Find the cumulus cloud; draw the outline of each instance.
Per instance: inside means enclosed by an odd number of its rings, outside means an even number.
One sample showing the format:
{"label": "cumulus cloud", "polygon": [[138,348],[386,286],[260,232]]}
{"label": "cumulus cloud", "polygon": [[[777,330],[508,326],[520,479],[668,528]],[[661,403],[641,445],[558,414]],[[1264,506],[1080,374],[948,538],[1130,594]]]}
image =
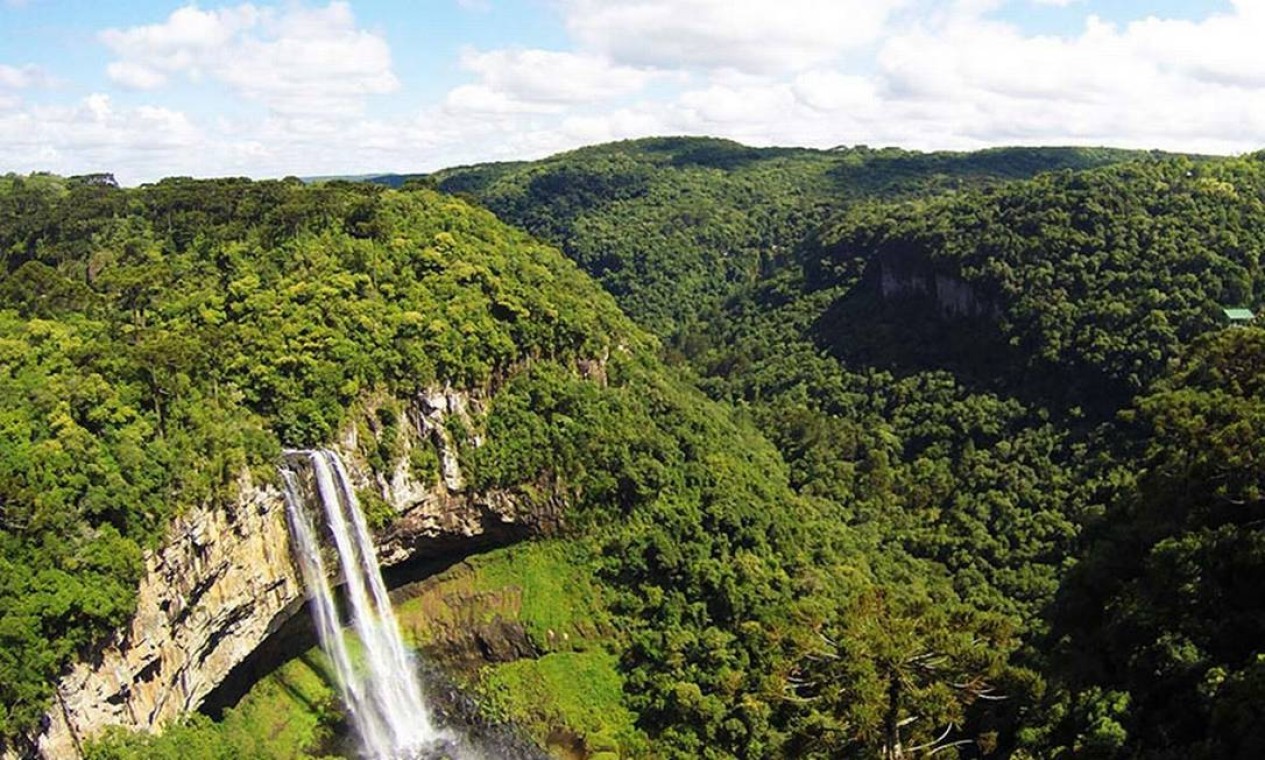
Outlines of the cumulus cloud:
{"label": "cumulus cloud", "polygon": [[208,79],[223,83],[242,96],[266,105],[276,115],[303,118],[354,115],[364,111],[366,95],[390,93],[398,88],[388,44],[381,36],[359,28],[347,2],[332,2],[321,9],[289,4],[283,10],[246,4],[206,11],[192,5],[175,10],[163,23],[103,31],[99,39],[118,57],[106,70],[111,79],[125,88],[158,89],[178,75],[195,82]]}
{"label": "cumulus cloud", "polygon": [[41,67],[31,64],[20,66],[0,64],[0,112],[16,110],[22,106],[23,98],[20,93],[27,90],[52,88],[55,83],[54,78]]}
{"label": "cumulus cloud", "polygon": [[197,153],[194,149],[203,144],[203,134],[183,113],[160,107],[117,108],[108,95],[97,93],[67,106],[34,106],[10,113],[0,113],[0,164],[20,170],[50,170],[72,173],[94,170],[108,170],[126,164],[133,175],[153,170],[158,166],[179,168],[181,154]]}
{"label": "cumulus cloud", "polygon": [[163,72],[149,66],[132,61],[114,61],[107,66],[107,73],[110,79],[128,89],[143,90],[155,89],[167,83],[168,78]]}
{"label": "cumulus cloud", "polygon": [[938,129],[968,143],[1032,141],[1109,142],[1188,150],[1250,149],[1265,127],[1265,64],[1255,52],[1265,28],[1265,15],[1245,3],[1233,14],[1215,15],[1198,22],[1149,18],[1119,26],[1089,15],[1082,33],[1068,37],[1027,35],[1010,25],[964,16],[937,28],[915,28],[888,38],[877,56],[878,74],[886,108],[895,117],[923,111],[921,121],[937,121]]}
{"label": "cumulus cloud", "polygon": [[[1095,4],[1070,2],[1062,14],[1081,13],[1085,22],[1075,33],[1039,34],[1002,20],[998,9],[1054,0],[575,0],[553,0],[571,41],[556,48],[463,49],[453,64],[465,77],[437,98],[409,103],[410,116],[376,114],[368,96],[398,89],[386,38],[359,26],[346,2],[315,7],[290,0],[284,5],[187,6],[152,24],[103,32],[100,39],[114,55],[107,72],[117,86],[143,92],[114,99],[96,97],[54,108],[27,104],[50,79],[36,67],[0,65],[0,165],[70,171],[117,169],[121,178],[151,179],[171,173],[276,175],[428,170],[463,162],[536,157],[594,142],[662,134],[712,134],[756,144],[835,145],[861,143],[928,149],[968,149],[1000,144],[1104,144],[1228,153],[1259,149],[1265,132],[1265,60],[1255,51],[1265,32],[1265,2],[1242,0],[1199,21],[1143,17],[1129,23],[1110,23],[1090,14]],[[215,113],[121,106],[141,97],[161,105],[174,87],[203,83],[267,110],[224,108]],[[476,9],[482,0],[454,0]]]}
{"label": "cumulus cloud", "polygon": [[[657,134],[712,134],[760,145],[797,144],[822,147],[860,143],[928,149],[971,149],[1001,144],[1104,144],[1224,153],[1257,149],[1265,129],[1265,60],[1253,53],[1265,29],[1265,5],[1240,0],[1233,11],[1191,22],[1148,18],[1117,26],[1087,13],[1081,31],[1068,35],[1033,34],[994,17],[1003,0],[955,0],[873,4],[849,34],[821,3],[715,3],[704,0],[563,1],[565,19],[577,45],[574,52],[513,51],[465,52],[461,64],[479,80],[451,91],[443,107],[429,116],[433,151],[459,142],[463,160],[531,157],[588,143]],[[777,18],[799,19],[795,24],[779,28]],[[648,88],[649,76],[668,86]]]}
{"label": "cumulus cloud", "polygon": [[840,53],[876,42],[893,11],[907,4],[904,0],[782,0],[773,3],[766,0],[563,0],[567,26],[582,48],[607,56],[620,64],[666,68],[728,68],[763,74],[800,70],[835,59]]}
{"label": "cumulus cloud", "polygon": [[539,114],[560,113],[564,110],[561,105],[547,102],[543,103],[527,101],[484,84],[471,84],[457,87],[450,91],[445,98],[443,105],[445,111],[452,114],[463,114],[492,116],[518,114]]}
{"label": "cumulus cloud", "polygon": [[461,67],[479,75],[485,87],[513,99],[530,103],[591,103],[641,90],[655,74],[645,69],[616,65],[599,56],[536,49],[481,52],[468,48],[461,53]]}
{"label": "cumulus cloud", "polygon": [[[850,68],[831,61],[776,73],[747,66],[748,75],[717,68],[667,101],[646,100],[610,113],[562,114],[558,123],[571,125],[577,134],[607,139],[661,133],[719,134],[755,144],[804,144],[822,147],[861,142],[927,149],[970,149],[1001,144],[1103,144],[1223,153],[1260,149],[1265,128],[1265,61],[1255,51],[1265,31],[1265,6],[1240,0],[1234,10],[1197,21],[1148,18],[1117,25],[1088,14],[1081,32],[1062,36],[1033,34],[991,18],[998,0],[962,0],[935,6],[935,12],[889,18],[887,31],[864,66]],[[559,128],[554,136],[573,134]]]}
{"label": "cumulus cloud", "polygon": [[874,82],[863,76],[851,75],[832,70],[816,70],[801,73],[791,82],[791,88],[797,102],[824,114],[830,114],[846,110],[854,111],[873,110],[879,106],[878,94]]}

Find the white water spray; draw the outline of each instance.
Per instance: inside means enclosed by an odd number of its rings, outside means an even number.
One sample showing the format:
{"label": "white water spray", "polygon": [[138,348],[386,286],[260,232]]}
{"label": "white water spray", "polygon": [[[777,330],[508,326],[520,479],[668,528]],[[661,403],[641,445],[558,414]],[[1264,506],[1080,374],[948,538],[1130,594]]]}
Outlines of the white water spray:
{"label": "white water spray", "polygon": [[366,522],[341,460],[332,451],[286,451],[290,459],[304,458],[310,463],[315,479],[317,494],[336,548],[350,606],[352,626],[361,643],[362,657],[353,656],[340,620],[320,550],[319,535],[294,471],[284,466],[285,497],[300,568],[309,591],[321,646],[330,658],[353,723],[363,743],[365,757],[375,760],[400,760],[417,757],[445,742],[447,737],[434,728],[424,702],[411,655],[405,647],[384,584]]}

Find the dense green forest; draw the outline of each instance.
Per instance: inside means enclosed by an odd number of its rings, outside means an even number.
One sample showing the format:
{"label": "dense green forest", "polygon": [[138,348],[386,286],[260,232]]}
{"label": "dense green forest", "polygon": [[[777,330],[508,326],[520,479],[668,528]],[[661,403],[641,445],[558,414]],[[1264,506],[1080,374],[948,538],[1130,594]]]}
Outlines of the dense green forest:
{"label": "dense green forest", "polygon": [[[1260,652],[1257,632],[1237,616],[1259,614],[1260,604],[1242,595],[1263,579],[1249,544],[1260,528],[1254,497],[1227,497],[1244,507],[1234,516],[1167,515],[1158,527],[1138,504],[1162,500],[1153,471],[1159,459],[1191,455],[1170,436],[1172,423],[1156,429],[1156,403],[1194,376],[1179,371],[1178,361],[1230,362],[1219,383],[1251,383],[1252,365],[1228,358],[1254,330],[1231,330],[1217,358],[1201,343],[1199,359],[1184,359],[1192,342],[1223,327],[1222,306],[1260,305],[1265,164],[1257,157],[1216,161],[1136,155],[1122,165],[1052,172],[1030,180],[1004,183],[965,156],[975,181],[951,183],[924,175],[891,187],[880,173],[846,193],[836,185],[831,220],[780,242],[784,253],[722,301],[696,298],[688,279],[673,279],[663,302],[689,304],[693,315],[676,321],[639,311],[637,296],[612,289],[628,309],[665,338],[667,358],[692,370],[710,396],[739,405],[778,446],[799,494],[816,498],[885,553],[913,555],[944,574],[972,609],[1001,616],[1017,638],[1008,660],[1031,678],[996,735],[998,751],[1045,756],[1069,752],[1105,756],[1256,756],[1261,739],[1245,730],[1259,713],[1248,696]],[[1222,605],[1184,616],[1185,630],[1167,631],[1171,615],[1130,585],[1127,597],[1113,584],[1128,576],[1148,585],[1154,552],[1177,540],[1191,544],[1182,568],[1192,592],[1181,604]],[[585,267],[585,224],[612,209],[655,201],[618,198],[573,207],[545,222],[529,214],[517,221],[554,238]],[[503,198],[505,178],[548,173],[572,155],[534,164],[454,170],[455,188],[483,194],[486,203],[515,219]],[[1242,420],[1211,420],[1189,407],[1185,426],[1223,424],[1236,433],[1200,431],[1221,441],[1224,472],[1253,467],[1252,441]],[[1236,533],[1235,565],[1204,579],[1212,540],[1185,534],[1213,530]],[[665,257],[639,235],[641,266]],[[681,183],[679,166],[664,161],[658,183]],[[1228,650],[1221,615],[1245,629]],[[1134,661],[1158,637],[1162,663]],[[1050,167],[1036,158],[1014,163],[1014,174]],[[1101,608],[1129,604],[1127,617],[1104,619]],[[1203,480],[1205,502],[1217,480]],[[1147,540],[1135,547],[1142,519]],[[624,153],[622,144],[595,150]]]}
{"label": "dense green forest", "polygon": [[[1098,590],[1086,597],[1081,578],[1099,557],[1111,557],[1109,577],[1147,572],[1113,564],[1131,554],[1141,566],[1152,546],[1125,552],[1116,539],[1138,529],[1120,524],[1137,503],[1160,500],[1153,474],[1160,458],[1224,455],[1225,470],[1250,475],[1254,441],[1238,420],[1204,418],[1197,407],[1174,408],[1155,425],[1162,394],[1195,379],[1175,369],[1193,341],[1223,328],[1221,306],[1259,304],[1265,162],[1253,157],[1195,164],[1183,159],[1148,160],[1085,172],[1061,172],[995,189],[850,210],[803,245],[801,262],[737,298],[678,343],[713,395],[744,403],[786,456],[797,488],[833,498],[848,518],[948,570],[963,597],[1008,614],[1027,635],[1017,660],[1043,674],[1047,715],[1058,715],[1062,733],[1047,734],[1038,719],[1015,736],[1039,755],[1059,747],[1106,756],[1253,756],[1261,751],[1260,738],[1211,728],[1209,714],[1255,712],[1243,692],[1222,687],[1219,674],[1249,667],[1259,649],[1228,653],[1208,639],[1232,613],[1211,610],[1169,645],[1187,677],[1206,683],[1197,711],[1190,695],[1132,662],[1151,641],[1130,629],[1102,660],[1101,628],[1081,618],[1098,604],[1115,605]],[[1231,365],[1218,376],[1230,395],[1255,372],[1252,361],[1224,355],[1246,350],[1254,330],[1231,328],[1218,356],[1187,360]],[[1225,447],[1214,455],[1208,441],[1166,439],[1178,424],[1202,426]],[[1226,586],[1262,581],[1247,548]],[[1191,596],[1233,594],[1214,581]],[[1131,670],[1137,680],[1121,689],[1118,669]],[[1155,715],[1184,717],[1160,729]],[[1201,517],[1178,515],[1170,531]],[[1191,558],[1185,571],[1199,576],[1204,568]],[[1249,511],[1228,519],[1251,526]],[[1081,556],[1088,561],[1070,576],[1066,571]],[[1143,618],[1166,614],[1144,604]]]}
{"label": "dense green forest", "polygon": [[[128,617],[142,552],[181,508],[230,498],[243,469],[268,479],[280,446],[329,442],[368,393],[405,398],[439,382],[486,389],[491,399],[461,455],[474,487],[533,490],[545,483],[568,496],[567,532],[552,545],[488,558],[473,583],[507,573],[567,579],[584,593],[552,593],[553,610],[527,612],[529,631],[575,624],[587,649],[564,650],[538,636],[545,658],[487,681],[491,702],[509,709],[589,681],[612,703],[601,746],[627,757],[692,758],[962,757],[1247,758],[1263,754],[1265,558],[1260,429],[1265,423],[1265,330],[1225,326],[1221,306],[1260,306],[1265,218],[1265,158],[1201,159],[1099,150],[1009,149],[970,154],[752,149],[721,141],[666,139],[588,148],[541,162],[465,167],[418,179],[383,177],[380,184],[171,180],[123,191],[103,177],[0,179],[0,381],[5,395],[0,468],[0,730],[26,730],[46,707],[52,681],[70,659]],[[240,712],[217,724],[200,717],[161,739],[110,736],[94,758],[268,756]],[[609,356],[605,384],[578,372],[578,360]],[[524,232],[435,188],[484,204]]]}
{"label": "dense green forest", "polygon": [[[547,476],[571,496],[569,550],[583,575],[606,589],[608,624],[595,644],[610,653],[644,744],[630,739],[624,753],[676,757],[759,757],[787,753],[826,756],[841,746],[876,747],[935,740],[935,731],[974,718],[977,690],[1016,677],[997,653],[1012,642],[1008,628],[960,603],[945,577],[910,570],[909,559],[878,554],[831,515],[826,503],[794,494],[779,456],[748,423],[703,397],[657,361],[654,340],[620,315],[613,302],[564,257],[464,204],[426,190],[392,191],[367,185],[175,180],[123,191],[102,177],[7,177],[0,200],[3,251],[4,457],[0,467],[4,550],[0,573],[0,693],[6,735],[30,728],[48,704],[52,681],[67,663],[128,618],[143,548],[155,545],[169,517],[190,506],[231,499],[244,468],[267,480],[281,446],[330,441],[363,393],[404,397],[439,382],[494,391],[486,417],[478,420],[488,444],[464,454],[474,486],[536,487]],[[98,751],[108,757],[199,751],[209,757],[235,756],[242,740],[196,720],[164,750],[118,736]],[[910,694],[892,702],[899,674],[872,664],[864,652],[926,648],[942,651],[944,666],[920,675]],[[856,647],[853,670],[827,676],[854,695],[843,702],[810,695],[825,630],[838,629],[828,640]],[[894,641],[886,625],[848,629],[851,610],[872,607],[904,632]],[[610,354],[606,386],[580,376],[576,360]],[[971,689],[950,685],[969,675]]]}
{"label": "dense green forest", "polygon": [[73,654],[127,619],[140,569],[140,549],[154,544],[171,516],[187,506],[230,498],[243,467],[253,467],[267,479],[281,447],[329,441],[360,394],[382,389],[404,396],[441,381],[486,385],[529,356],[564,362],[619,344],[635,346],[645,341],[577,270],[555,254],[460,204],[428,193],[392,194],[365,187],[306,188],[298,182],[170,180],[132,192],[95,178],[8,177],[0,188],[0,245],[6,270],[0,285],[4,407],[0,494],[3,550],[0,565],[0,724],[5,733],[28,727],[45,709],[51,681]]}
{"label": "dense green forest", "polygon": [[[826,220],[831,212],[862,199],[916,196],[1026,177],[1045,170],[1092,167],[1145,155],[1139,152],[1085,148],[996,149],[973,153],[918,153],[898,149],[842,148],[827,151],[783,148],[752,148],[722,139],[656,138],[585,148],[533,163],[491,164],[445,170],[421,179],[444,191],[472,197],[504,219],[558,246],[616,298],[626,313],[657,334],[665,334],[697,317],[700,310],[756,281],[792,257],[796,242]],[[398,185],[408,178],[389,174],[371,181]]]}

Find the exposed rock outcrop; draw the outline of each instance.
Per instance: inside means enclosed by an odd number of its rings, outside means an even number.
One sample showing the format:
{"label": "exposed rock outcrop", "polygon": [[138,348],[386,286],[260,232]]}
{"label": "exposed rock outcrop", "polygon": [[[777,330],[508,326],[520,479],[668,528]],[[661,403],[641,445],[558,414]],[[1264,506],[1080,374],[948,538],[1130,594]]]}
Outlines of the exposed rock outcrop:
{"label": "exposed rock outcrop", "polygon": [[[159,731],[164,723],[198,707],[217,685],[273,632],[304,605],[305,595],[298,569],[293,562],[283,496],[275,486],[255,484],[244,474],[237,497],[226,507],[194,509],[174,522],[162,547],[148,554],[134,619],[88,661],[80,662],[59,682],[54,703],[38,735],[3,752],[5,758],[39,757],[59,760],[81,756],[83,741],[111,725]],[[339,446],[357,488],[374,488],[399,515],[378,541],[380,561],[387,566],[460,549],[468,553],[471,544],[495,546],[555,527],[562,511],[560,500],[550,498],[524,504],[508,493],[473,493],[467,490],[449,422],[455,415],[468,425],[470,409],[479,402],[466,393],[445,389],[426,393],[405,409],[408,423],[397,431],[405,454],[390,476],[373,473],[361,456],[357,430],[353,425],[340,437]],[[434,446],[441,474],[429,483],[409,466],[412,447]]]}
{"label": "exposed rock outcrop", "polygon": [[979,293],[977,288],[955,274],[933,271],[930,264],[916,256],[908,254],[891,253],[880,258],[878,263],[880,271],[879,282],[881,294],[887,300],[899,297],[921,297],[934,301],[941,314],[947,317],[997,317],[999,312],[996,305]]}

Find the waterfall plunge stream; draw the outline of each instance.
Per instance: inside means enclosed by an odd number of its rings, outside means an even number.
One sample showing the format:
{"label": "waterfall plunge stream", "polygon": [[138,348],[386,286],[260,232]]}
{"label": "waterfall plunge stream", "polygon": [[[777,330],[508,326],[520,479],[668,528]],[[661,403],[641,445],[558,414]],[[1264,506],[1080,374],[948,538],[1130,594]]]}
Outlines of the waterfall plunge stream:
{"label": "waterfall plunge stream", "polygon": [[341,620],[321,553],[318,529],[300,486],[298,473],[289,465],[282,467],[286,503],[300,568],[312,600],[313,613],[321,645],[331,661],[352,722],[362,742],[364,755],[373,760],[402,760],[427,756],[443,749],[449,739],[434,727],[417,679],[415,663],[404,644],[384,584],[366,522],[341,460],[331,450],[286,451],[289,462],[307,460],[312,470],[321,509],[335,546],[350,608],[352,627],[361,644],[359,656],[354,656]]}

